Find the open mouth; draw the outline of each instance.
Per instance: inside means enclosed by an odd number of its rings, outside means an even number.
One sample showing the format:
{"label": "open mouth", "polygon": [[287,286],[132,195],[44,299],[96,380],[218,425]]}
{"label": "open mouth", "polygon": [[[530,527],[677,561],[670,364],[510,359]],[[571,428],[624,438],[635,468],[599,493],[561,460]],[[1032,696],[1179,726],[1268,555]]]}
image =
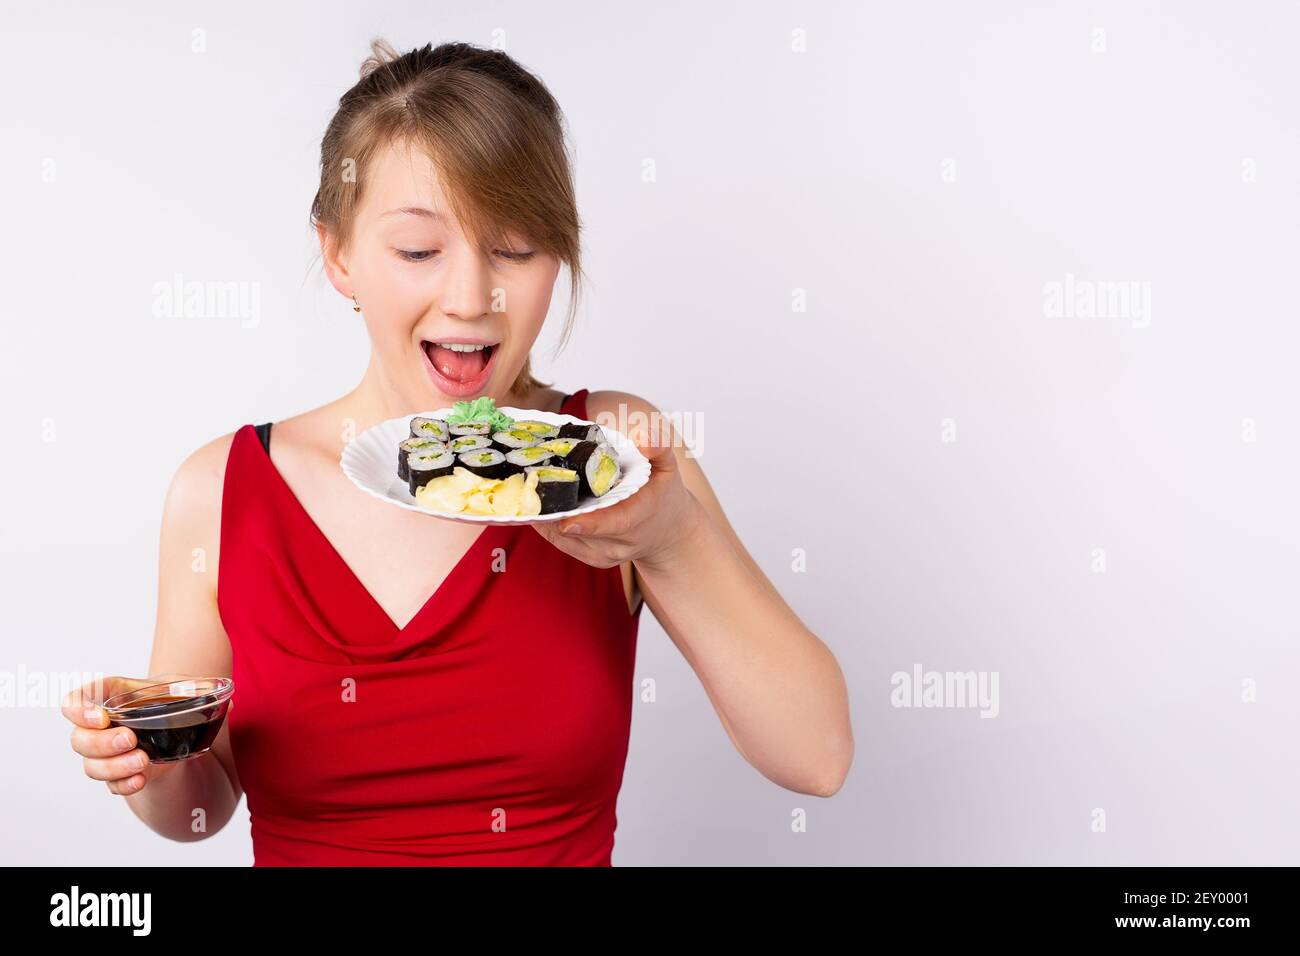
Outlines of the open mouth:
{"label": "open mouth", "polygon": [[483,389],[489,377],[496,355],[499,343],[473,342],[438,342],[423,340],[421,345],[426,361],[426,366],[435,387],[445,394],[457,396],[475,395]]}

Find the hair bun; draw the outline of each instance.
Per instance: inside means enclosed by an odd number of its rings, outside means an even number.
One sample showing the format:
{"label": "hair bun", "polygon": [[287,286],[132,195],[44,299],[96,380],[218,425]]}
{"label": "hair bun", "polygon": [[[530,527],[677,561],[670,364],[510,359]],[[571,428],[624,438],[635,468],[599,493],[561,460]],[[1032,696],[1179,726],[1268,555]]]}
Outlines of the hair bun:
{"label": "hair bun", "polygon": [[386,40],[382,38],[377,38],[372,40],[370,45],[371,53],[362,63],[360,69],[360,79],[365,78],[377,70],[400,58],[398,51]]}

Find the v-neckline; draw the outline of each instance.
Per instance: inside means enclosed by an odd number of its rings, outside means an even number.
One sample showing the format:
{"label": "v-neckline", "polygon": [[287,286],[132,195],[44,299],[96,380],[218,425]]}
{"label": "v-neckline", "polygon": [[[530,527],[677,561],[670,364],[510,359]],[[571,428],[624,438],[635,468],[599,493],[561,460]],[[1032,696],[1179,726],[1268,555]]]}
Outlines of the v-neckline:
{"label": "v-neckline", "polygon": [[333,556],[334,560],[374,612],[377,618],[386,623],[395,641],[399,641],[435,607],[441,607],[444,602],[438,598],[449,590],[453,581],[463,575],[479,551],[501,533],[514,530],[515,526],[486,524],[439,585],[405,625],[398,625],[364,584],[296,495],[270,456],[269,449],[263,446],[252,425],[247,425],[248,437],[257,447],[257,453],[267,466],[276,484],[291,503],[292,508],[301,516],[325,551]]}

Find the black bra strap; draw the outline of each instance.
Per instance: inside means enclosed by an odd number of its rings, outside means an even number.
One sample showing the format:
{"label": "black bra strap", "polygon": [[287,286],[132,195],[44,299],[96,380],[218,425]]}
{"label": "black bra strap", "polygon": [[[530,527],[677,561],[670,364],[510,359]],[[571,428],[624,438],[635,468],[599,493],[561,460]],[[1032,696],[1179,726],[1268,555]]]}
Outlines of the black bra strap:
{"label": "black bra strap", "polygon": [[271,421],[266,423],[255,426],[255,430],[265,450],[269,453],[269,448],[270,434],[272,425]]}

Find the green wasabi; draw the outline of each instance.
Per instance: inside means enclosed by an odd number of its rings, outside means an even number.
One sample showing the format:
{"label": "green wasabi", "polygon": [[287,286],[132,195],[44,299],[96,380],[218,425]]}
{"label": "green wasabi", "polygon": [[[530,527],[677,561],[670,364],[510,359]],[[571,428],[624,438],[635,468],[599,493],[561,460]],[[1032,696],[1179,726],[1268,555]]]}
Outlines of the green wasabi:
{"label": "green wasabi", "polygon": [[488,396],[482,396],[471,401],[456,402],[451,413],[447,415],[445,420],[450,426],[470,422],[486,421],[490,423],[490,433],[510,431],[514,425],[514,420],[496,408],[494,400]]}

